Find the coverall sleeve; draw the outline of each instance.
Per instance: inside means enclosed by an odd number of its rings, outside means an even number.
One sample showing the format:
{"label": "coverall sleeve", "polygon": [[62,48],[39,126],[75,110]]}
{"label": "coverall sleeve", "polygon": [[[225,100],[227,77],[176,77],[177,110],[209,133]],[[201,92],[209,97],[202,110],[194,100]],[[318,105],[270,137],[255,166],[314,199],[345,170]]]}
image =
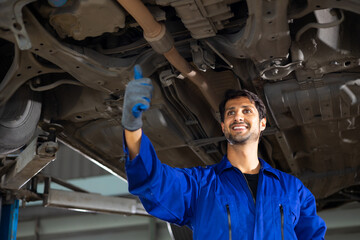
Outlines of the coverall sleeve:
{"label": "coverall sleeve", "polygon": [[295,228],[295,232],[296,232],[298,239],[302,239],[306,240],[307,239],[311,240],[316,239],[325,239],[326,226],[324,221],[317,215],[315,198],[311,192],[302,184],[300,180],[298,180],[298,189],[300,200],[300,215],[299,220]]}
{"label": "coverall sleeve", "polygon": [[156,154],[155,150],[147,136],[142,134],[140,149],[139,154],[132,160],[129,159],[126,144],[124,139],[124,150],[127,155],[125,166],[128,182],[129,192],[139,197],[147,212],[154,216],[163,220],[181,225],[188,224],[192,215],[192,211],[198,191],[198,183],[194,173],[195,169],[185,169],[173,168],[160,162]]}

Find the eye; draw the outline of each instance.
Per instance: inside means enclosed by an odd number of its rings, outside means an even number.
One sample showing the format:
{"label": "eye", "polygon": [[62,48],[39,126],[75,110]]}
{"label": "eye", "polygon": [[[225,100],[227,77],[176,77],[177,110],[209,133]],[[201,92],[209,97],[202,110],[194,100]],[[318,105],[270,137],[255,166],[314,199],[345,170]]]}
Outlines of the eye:
{"label": "eye", "polygon": [[250,109],[245,109],[244,108],[243,113],[252,113],[252,110]]}
{"label": "eye", "polygon": [[227,112],[227,116],[234,115],[235,113],[235,111],[231,111],[233,110]]}

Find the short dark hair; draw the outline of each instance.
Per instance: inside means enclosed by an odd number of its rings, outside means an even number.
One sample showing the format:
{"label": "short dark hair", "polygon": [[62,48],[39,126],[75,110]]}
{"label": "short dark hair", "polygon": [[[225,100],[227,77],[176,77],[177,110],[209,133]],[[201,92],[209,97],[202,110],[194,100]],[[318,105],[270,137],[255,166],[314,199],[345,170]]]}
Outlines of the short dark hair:
{"label": "short dark hair", "polygon": [[225,104],[226,106],[227,101],[240,97],[247,97],[250,101],[254,103],[256,108],[259,113],[259,118],[260,120],[266,117],[266,108],[262,100],[255,94],[247,90],[243,89],[240,90],[228,89],[225,94],[224,99],[219,105],[219,110],[220,114],[221,122],[224,122]]}

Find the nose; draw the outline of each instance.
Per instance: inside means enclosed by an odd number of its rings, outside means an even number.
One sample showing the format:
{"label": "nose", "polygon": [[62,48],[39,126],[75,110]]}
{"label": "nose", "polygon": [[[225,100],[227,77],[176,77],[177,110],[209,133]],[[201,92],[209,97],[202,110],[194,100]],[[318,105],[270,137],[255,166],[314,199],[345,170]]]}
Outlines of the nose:
{"label": "nose", "polygon": [[244,116],[242,112],[241,111],[237,111],[235,117],[235,121],[242,122],[244,122]]}

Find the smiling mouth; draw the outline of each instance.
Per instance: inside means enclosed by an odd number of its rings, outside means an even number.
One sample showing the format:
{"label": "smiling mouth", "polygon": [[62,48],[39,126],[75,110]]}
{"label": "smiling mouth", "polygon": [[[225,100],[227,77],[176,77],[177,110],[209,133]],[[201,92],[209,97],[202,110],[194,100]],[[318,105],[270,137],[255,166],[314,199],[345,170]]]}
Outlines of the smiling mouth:
{"label": "smiling mouth", "polygon": [[248,125],[244,124],[232,124],[231,127],[232,130],[246,130],[248,127]]}
{"label": "smiling mouth", "polygon": [[248,127],[244,126],[236,126],[231,129],[238,130],[242,130],[243,129],[244,130]]}

